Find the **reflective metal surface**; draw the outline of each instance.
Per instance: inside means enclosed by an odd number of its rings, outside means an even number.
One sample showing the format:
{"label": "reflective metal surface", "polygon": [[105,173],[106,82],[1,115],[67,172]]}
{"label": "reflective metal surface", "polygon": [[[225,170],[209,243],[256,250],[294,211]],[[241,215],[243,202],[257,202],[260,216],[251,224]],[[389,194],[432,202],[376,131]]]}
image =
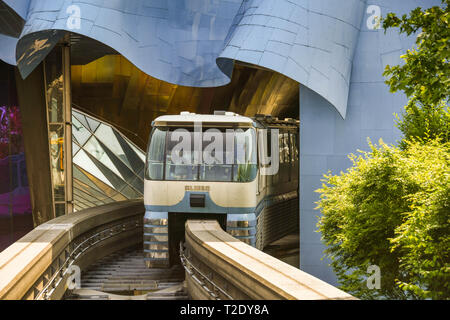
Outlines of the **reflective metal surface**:
{"label": "reflective metal surface", "polygon": [[141,148],[145,149],[150,131],[151,121],[162,114],[178,114],[182,111],[211,114],[215,110],[229,110],[244,115],[253,115],[257,113],[271,114],[277,116],[298,118],[299,92],[298,83],[278,73],[245,65],[236,64],[231,83],[225,86],[212,88],[199,88],[179,86],[162,81],[147,75],[122,56],[118,55],[108,55],[85,65],[72,65],[72,99],[77,108],[95,115],[112,123],[124,134]]}

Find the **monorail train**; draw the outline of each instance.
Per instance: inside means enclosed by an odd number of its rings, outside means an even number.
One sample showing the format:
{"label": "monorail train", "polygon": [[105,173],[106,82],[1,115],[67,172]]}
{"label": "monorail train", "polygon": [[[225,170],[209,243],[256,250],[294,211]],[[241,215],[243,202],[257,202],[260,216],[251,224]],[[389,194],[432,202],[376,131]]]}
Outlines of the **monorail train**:
{"label": "monorail train", "polygon": [[270,116],[258,115],[253,118],[241,116],[231,112],[216,111],[213,115],[203,115],[183,112],[179,115],[168,115],[159,117],[153,121],[148,147],[145,172],[144,193],[145,214],[144,221],[144,257],[148,267],[167,267],[177,262],[178,258],[179,243],[184,237],[184,225],[187,219],[216,219],[225,231],[239,239],[262,250],[268,244],[286,235],[299,230],[298,196],[299,162],[299,121],[291,119],[279,120]]}

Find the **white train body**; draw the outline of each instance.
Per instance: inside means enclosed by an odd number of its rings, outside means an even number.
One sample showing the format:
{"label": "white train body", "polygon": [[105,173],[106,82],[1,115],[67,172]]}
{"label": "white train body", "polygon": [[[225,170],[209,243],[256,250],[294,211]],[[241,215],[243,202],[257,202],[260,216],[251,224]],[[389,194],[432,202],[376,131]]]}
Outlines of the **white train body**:
{"label": "white train body", "polygon": [[[268,244],[299,229],[298,194],[299,163],[298,132],[298,121],[292,120],[281,121],[267,116],[245,117],[228,112],[214,115],[200,115],[189,113],[161,116],[152,123],[153,128],[150,137],[145,171],[144,200],[146,211],[144,219],[144,255],[148,267],[165,267],[175,263],[178,258],[177,249],[184,236],[184,224],[187,219],[216,219],[225,230],[236,238],[256,247],[262,249]],[[275,133],[278,137],[278,150],[273,155],[278,157],[279,165],[276,174],[267,174],[267,169],[271,164],[262,164],[260,152],[271,150]],[[179,146],[184,143],[184,147],[191,146],[193,151],[179,150]],[[211,153],[212,142],[216,142],[218,147]],[[259,137],[267,132],[269,137],[265,140]],[[211,164],[211,156],[215,160]]]}

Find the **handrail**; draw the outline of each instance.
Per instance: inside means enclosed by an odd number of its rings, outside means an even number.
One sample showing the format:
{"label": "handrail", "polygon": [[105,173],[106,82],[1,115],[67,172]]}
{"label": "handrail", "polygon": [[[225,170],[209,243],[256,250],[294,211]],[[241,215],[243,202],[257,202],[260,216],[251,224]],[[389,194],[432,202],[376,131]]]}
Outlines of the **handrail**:
{"label": "handrail", "polygon": [[56,218],[37,227],[0,253],[0,299],[61,299],[68,287],[67,281],[71,275],[71,266],[75,265],[82,270],[96,260],[117,250],[142,242],[142,226],[144,210],[142,200],[131,200],[118,202],[87,209]]}
{"label": "handrail", "polygon": [[186,250],[181,250],[182,260],[186,270],[186,278],[189,295],[194,299],[239,299],[266,300],[280,299],[301,300],[349,300],[355,298],[339,289],[305,272],[291,266],[247,244],[236,239],[221,229],[219,224],[215,221],[201,220],[187,220],[185,227]]}

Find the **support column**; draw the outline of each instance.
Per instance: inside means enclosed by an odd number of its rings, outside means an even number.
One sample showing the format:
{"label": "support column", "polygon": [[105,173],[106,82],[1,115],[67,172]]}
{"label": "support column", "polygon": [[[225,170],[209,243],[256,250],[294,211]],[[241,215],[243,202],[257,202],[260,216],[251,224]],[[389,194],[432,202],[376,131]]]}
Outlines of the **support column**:
{"label": "support column", "polygon": [[72,112],[71,89],[71,74],[70,51],[70,38],[68,34],[65,39],[62,49],[63,67],[63,86],[64,90],[63,99],[65,123],[64,157],[65,169],[65,192],[66,210],[66,214],[73,212],[73,179],[72,171],[73,173],[72,160]]}
{"label": "support column", "polygon": [[29,184],[34,226],[37,226],[45,222],[54,218],[53,204],[52,199],[52,187],[50,175],[49,144],[47,126],[47,112],[45,95],[44,74],[43,64],[41,63],[26,79],[22,79],[17,67],[15,73],[18,97],[21,115],[27,174]]}
{"label": "support column", "polygon": [[54,212],[56,217],[69,213],[73,211],[72,172],[72,141],[71,118],[70,57],[69,37],[67,34],[62,41],[56,45],[52,51],[47,56],[44,61],[44,78],[46,97],[49,152],[52,193]]}

